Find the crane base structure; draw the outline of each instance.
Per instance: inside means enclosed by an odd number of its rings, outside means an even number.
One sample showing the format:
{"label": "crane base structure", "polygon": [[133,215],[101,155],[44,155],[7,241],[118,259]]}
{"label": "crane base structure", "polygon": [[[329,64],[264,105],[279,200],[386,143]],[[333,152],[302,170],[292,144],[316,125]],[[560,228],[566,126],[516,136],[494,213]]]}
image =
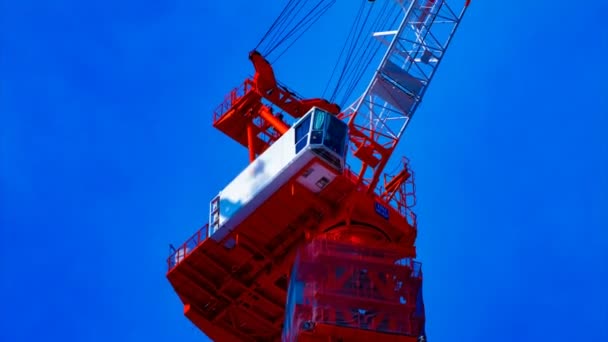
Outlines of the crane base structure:
{"label": "crane base structure", "polygon": [[215,127],[249,150],[249,165],[210,200],[209,222],[169,256],[167,277],[183,304],[185,316],[213,341],[366,341],[379,338],[383,341],[426,341],[421,264],[416,261],[417,220],[412,208],[416,203],[414,177],[408,159],[403,158],[394,172],[381,174],[398,141],[419,103],[468,5],[457,15],[444,0],[397,1],[405,14],[397,30],[378,34],[383,37],[392,36],[387,52],[364,94],[351,106],[342,111],[339,106],[323,99],[303,99],[276,82],[272,67],[260,53],[253,51],[249,57],[256,71],[254,76],[229,93],[212,118]]}

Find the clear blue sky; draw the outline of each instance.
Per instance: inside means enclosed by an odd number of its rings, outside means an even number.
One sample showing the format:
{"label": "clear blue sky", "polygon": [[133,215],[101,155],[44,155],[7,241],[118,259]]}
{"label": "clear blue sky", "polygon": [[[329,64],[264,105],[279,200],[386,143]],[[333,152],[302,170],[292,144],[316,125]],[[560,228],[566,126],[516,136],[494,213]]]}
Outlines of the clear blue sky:
{"label": "clear blue sky", "polygon": [[[285,1],[41,1],[0,1],[0,341],[204,341],[205,337],[182,316],[182,306],[165,278],[168,243],[180,243],[206,221],[208,200],[246,165],[247,152],[211,127],[211,112],[227,92],[253,70],[246,57],[278,13]],[[608,95],[606,1],[474,1],[398,152],[410,156],[418,176],[419,256],[424,263],[428,334],[431,341],[608,341]],[[285,55],[276,66],[279,79],[306,96],[319,96],[334,60],[314,48],[320,33],[332,27],[327,23],[301,39],[299,52]],[[334,9],[335,27],[348,27],[347,0]]]}

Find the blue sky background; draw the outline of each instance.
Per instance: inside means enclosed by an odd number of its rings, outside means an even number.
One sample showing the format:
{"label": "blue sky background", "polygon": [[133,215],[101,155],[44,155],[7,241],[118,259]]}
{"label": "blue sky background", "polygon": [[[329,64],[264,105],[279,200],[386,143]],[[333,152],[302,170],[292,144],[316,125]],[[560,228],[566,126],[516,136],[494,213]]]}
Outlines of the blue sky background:
{"label": "blue sky background", "polygon": [[[285,2],[241,1],[42,1],[0,1],[0,341],[205,341],[204,337],[182,314],[182,306],[165,278],[168,243],[183,243],[206,219],[209,199],[247,164],[247,151],[211,128],[211,114],[227,92],[253,71],[247,57]],[[428,336],[433,341],[608,341],[608,123],[607,76],[608,28],[605,24],[608,3],[601,1],[474,1],[398,151],[409,156],[417,173],[419,228],[419,257],[424,262]],[[349,25],[353,5],[340,0],[327,20],[305,37],[275,65],[279,79],[306,96],[319,96],[336,57],[323,48],[342,43],[320,42],[321,32]]]}

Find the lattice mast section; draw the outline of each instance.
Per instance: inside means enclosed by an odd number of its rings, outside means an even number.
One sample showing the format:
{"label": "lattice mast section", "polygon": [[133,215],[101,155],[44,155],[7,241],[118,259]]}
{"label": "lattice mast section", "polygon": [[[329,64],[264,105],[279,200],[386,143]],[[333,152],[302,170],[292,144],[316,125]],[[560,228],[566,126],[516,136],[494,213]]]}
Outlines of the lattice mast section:
{"label": "lattice mast section", "polygon": [[458,13],[452,5],[456,0],[397,0],[403,13],[403,18],[396,29],[372,34],[388,47],[386,52],[370,83],[362,95],[341,114],[341,118],[349,121],[351,154],[356,158],[351,158],[351,168],[360,167],[358,174],[358,182],[368,187],[368,193],[384,194],[385,190],[379,183],[380,177],[403,133],[421,101],[432,79],[469,4],[468,0]]}

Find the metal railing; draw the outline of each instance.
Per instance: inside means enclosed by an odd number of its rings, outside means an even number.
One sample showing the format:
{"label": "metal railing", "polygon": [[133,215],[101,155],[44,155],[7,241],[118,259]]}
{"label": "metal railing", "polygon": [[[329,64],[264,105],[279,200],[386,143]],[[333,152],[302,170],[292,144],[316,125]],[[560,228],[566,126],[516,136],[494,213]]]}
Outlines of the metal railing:
{"label": "metal railing", "polygon": [[216,122],[226,113],[233,107],[235,103],[248,93],[253,90],[254,86],[253,78],[247,78],[242,84],[236,87],[229,93],[225,96],[224,100],[214,111],[213,122]]}
{"label": "metal railing", "polygon": [[207,239],[208,233],[208,224],[206,224],[201,228],[183,244],[172,252],[167,260],[168,270],[169,271],[171,270],[181,262],[200,244]]}
{"label": "metal railing", "polygon": [[[417,227],[417,216],[413,209],[416,204],[416,201],[414,173],[409,164],[405,164],[411,176],[402,185],[401,196],[394,196],[391,200],[387,201],[380,196],[376,196],[378,200],[396,210],[408,223],[410,225],[415,228]],[[353,170],[350,164],[346,163],[343,173],[343,175],[349,179],[355,184],[357,184],[359,177]],[[369,185],[364,178],[356,191],[366,191],[369,187]],[[378,183],[375,188],[375,194],[378,195],[383,193],[385,189],[384,184]],[[409,161],[405,156],[403,160]]]}

